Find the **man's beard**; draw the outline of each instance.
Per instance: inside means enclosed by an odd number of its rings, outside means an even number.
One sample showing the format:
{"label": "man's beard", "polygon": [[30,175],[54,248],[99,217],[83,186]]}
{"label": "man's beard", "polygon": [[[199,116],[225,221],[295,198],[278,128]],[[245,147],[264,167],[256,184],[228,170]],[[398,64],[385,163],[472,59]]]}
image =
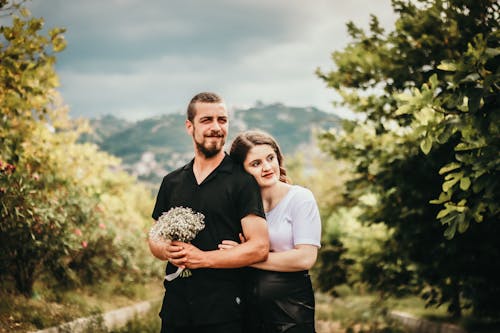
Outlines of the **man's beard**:
{"label": "man's beard", "polygon": [[201,153],[207,158],[210,158],[218,154],[222,149],[225,143],[225,139],[223,138],[220,146],[216,145],[211,146],[213,147],[208,148],[201,143],[200,143],[195,140],[195,143],[198,150]]}

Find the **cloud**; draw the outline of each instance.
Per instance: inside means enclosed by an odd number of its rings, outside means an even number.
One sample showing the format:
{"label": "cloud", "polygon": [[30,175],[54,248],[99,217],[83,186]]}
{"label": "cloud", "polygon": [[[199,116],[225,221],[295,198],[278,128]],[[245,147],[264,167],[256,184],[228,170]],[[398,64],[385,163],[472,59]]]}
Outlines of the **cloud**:
{"label": "cloud", "polygon": [[315,106],[328,111],[346,112],[332,109],[331,101],[337,97],[313,73],[318,66],[327,71],[332,65],[330,52],[343,48],[348,42],[345,25],[350,19],[362,27],[368,27],[370,13],[377,14],[382,24],[390,28],[395,19],[388,0],[363,0],[341,1],[317,0],[313,2],[302,0],[238,0],[211,0],[160,1],[120,0],[99,1],[34,0],[28,4],[34,16],[43,16],[48,27],[61,26],[67,28],[68,48],[58,56],[57,68],[62,84],[60,89],[74,116],[94,116],[110,113],[130,119],[139,119],[157,114],[182,111],[192,95],[202,90],[218,91],[231,105],[252,105],[255,101],[276,102],[299,106]]}

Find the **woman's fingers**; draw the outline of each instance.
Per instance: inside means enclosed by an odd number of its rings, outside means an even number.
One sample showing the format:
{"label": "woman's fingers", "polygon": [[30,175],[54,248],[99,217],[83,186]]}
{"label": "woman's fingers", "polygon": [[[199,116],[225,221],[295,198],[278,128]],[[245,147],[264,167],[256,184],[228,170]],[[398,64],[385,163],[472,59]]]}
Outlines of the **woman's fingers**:
{"label": "woman's fingers", "polygon": [[239,233],[240,242],[242,243],[246,242],[246,239],[242,233]]}
{"label": "woman's fingers", "polygon": [[234,247],[238,245],[239,243],[236,242],[231,240],[223,240],[218,246],[218,248],[222,250],[227,249],[233,248]]}

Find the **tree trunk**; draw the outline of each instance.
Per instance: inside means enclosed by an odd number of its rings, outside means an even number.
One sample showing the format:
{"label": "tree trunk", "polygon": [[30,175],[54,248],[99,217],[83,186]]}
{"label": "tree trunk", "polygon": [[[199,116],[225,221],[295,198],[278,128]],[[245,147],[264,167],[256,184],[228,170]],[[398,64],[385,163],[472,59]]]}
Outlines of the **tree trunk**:
{"label": "tree trunk", "polygon": [[27,297],[31,297],[33,294],[33,288],[35,280],[35,273],[34,275],[36,265],[32,262],[27,261],[22,263],[22,260],[17,260],[15,267],[16,267],[16,271],[13,273],[16,283],[16,289],[21,293]]}
{"label": "tree trunk", "polygon": [[452,285],[452,295],[450,303],[449,310],[453,317],[457,319],[462,317],[462,308],[460,300],[460,288],[458,284],[455,280],[453,280]]}

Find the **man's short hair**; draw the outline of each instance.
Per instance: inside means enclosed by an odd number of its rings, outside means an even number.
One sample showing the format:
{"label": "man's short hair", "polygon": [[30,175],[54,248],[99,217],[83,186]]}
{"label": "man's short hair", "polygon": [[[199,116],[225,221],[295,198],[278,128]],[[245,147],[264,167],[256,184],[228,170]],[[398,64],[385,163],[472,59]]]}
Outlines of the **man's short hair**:
{"label": "man's short hair", "polygon": [[189,121],[193,121],[193,120],[196,115],[195,103],[223,103],[224,101],[220,96],[215,93],[211,92],[203,92],[194,96],[191,100],[188,106],[187,111],[187,118]]}

